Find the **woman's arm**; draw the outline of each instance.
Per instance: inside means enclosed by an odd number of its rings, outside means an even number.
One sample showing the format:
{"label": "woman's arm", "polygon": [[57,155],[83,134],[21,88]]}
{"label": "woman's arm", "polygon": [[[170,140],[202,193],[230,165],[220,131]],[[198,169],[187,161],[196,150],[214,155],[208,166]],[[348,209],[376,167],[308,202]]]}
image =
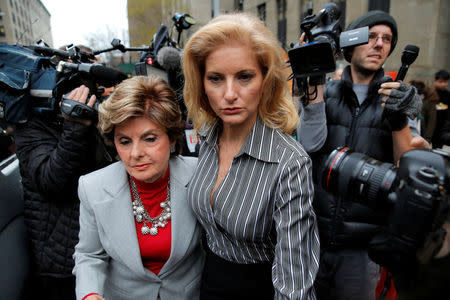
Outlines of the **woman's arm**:
{"label": "woman's arm", "polygon": [[103,295],[103,288],[106,277],[106,271],[109,261],[109,256],[105,251],[99,237],[97,225],[94,213],[86,194],[86,186],[85,177],[81,176],[79,182],[78,194],[80,199],[80,224],[79,241],[75,248],[74,258],[75,262],[73,273],[76,277],[76,291],[77,299],[82,299],[88,295],[94,293],[99,295]]}
{"label": "woman's arm", "polygon": [[311,172],[312,164],[309,156],[297,157],[292,157],[284,167],[279,179],[275,205],[274,220],[277,232],[277,243],[275,249],[274,267],[272,273],[276,299],[316,299],[313,284],[318,270],[319,262],[319,240],[316,217],[313,211],[312,204],[314,194],[312,177]]}

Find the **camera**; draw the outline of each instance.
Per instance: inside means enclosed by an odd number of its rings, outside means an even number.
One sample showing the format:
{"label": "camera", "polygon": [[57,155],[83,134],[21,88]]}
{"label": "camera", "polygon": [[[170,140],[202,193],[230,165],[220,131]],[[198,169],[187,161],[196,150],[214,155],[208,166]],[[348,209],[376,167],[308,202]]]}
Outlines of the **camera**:
{"label": "camera", "polygon": [[292,49],[288,51],[291,67],[296,78],[312,76],[334,71],[335,67],[335,55],[339,54],[340,50],[339,43],[339,36],[342,30],[340,23],[340,17],[341,13],[339,7],[334,3],[329,3],[316,14],[308,15],[302,21],[300,25],[301,30],[305,32],[306,37],[305,41],[309,43],[303,46],[298,43],[294,44]]}
{"label": "camera", "polygon": [[[75,63],[64,61],[60,61],[56,67],[56,78],[55,85],[53,89],[53,97],[61,102],[60,109],[63,114],[74,119],[91,120],[96,120],[98,115],[98,106],[105,98],[101,96],[105,92],[105,87],[112,87],[119,83],[128,77],[125,73],[104,66],[98,63],[87,63],[81,62]],[[88,100],[91,95],[96,95],[96,101],[93,107],[90,107],[86,104],[65,98],[64,95],[80,85],[83,85],[89,88]]]}
{"label": "camera", "polygon": [[450,172],[449,163],[450,153],[440,150],[410,150],[401,157],[398,168],[389,163],[384,163],[360,153],[354,152],[347,147],[339,147],[330,154],[326,161],[321,184],[326,191],[338,196],[347,197],[386,215],[386,223],[381,231],[374,236],[369,245],[369,255],[373,261],[385,267],[392,272],[409,269],[414,262],[426,263],[440,250],[445,233],[441,227],[448,218],[448,210],[450,198],[448,193],[449,187]]}
{"label": "camera", "polygon": [[[341,52],[341,48],[357,46],[368,42],[368,27],[342,32],[341,22],[342,24],[341,13],[338,5],[334,3],[327,3],[318,13],[306,16],[302,21],[300,26],[301,30],[305,32],[306,39],[305,40],[308,44],[302,46],[298,43],[294,44],[288,52],[289,60],[294,76],[297,80],[313,76],[324,76],[326,73],[335,71],[335,58],[339,56]],[[325,82],[314,82],[321,85]]]}

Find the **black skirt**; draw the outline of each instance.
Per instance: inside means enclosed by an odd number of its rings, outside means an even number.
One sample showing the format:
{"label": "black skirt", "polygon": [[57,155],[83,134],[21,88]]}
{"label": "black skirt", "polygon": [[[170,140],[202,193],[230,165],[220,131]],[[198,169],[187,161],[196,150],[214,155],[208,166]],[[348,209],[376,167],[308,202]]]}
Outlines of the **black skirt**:
{"label": "black skirt", "polygon": [[244,299],[273,300],[274,296],[274,290],[271,275],[272,263],[245,264],[241,264],[230,262],[214,254],[206,246],[206,259],[202,278],[200,294],[200,300],[235,300]]}

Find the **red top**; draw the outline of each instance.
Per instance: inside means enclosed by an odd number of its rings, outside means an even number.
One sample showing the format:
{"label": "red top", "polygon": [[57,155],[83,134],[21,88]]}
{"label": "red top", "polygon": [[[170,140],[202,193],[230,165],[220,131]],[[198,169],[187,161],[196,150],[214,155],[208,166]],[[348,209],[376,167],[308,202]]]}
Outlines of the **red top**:
{"label": "red top", "polygon": [[[165,227],[157,227],[158,231],[157,235],[145,234],[147,235],[141,234],[141,229],[144,224],[143,222],[139,223],[135,221],[135,223],[140,251],[144,267],[148,269],[157,275],[160,271],[170,255],[171,247],[171,220],[169,220]],[[152,183],[143,182],[133,178],[135,182],[142,202],[150,217],[154,217],[159,216],[164,209],[159,205],[166,200],[168,182],[170,173],[168,168],[165,175],[161,178]],[[148,222],[147,225],[150,229],[153,225]]]}

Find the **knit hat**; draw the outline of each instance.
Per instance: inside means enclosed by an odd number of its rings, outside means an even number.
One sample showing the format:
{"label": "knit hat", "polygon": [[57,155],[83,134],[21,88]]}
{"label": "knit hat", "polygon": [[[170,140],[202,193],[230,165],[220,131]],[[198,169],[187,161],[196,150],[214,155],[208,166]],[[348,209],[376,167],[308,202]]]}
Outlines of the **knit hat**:
{"label": "knit hat", "polygon": [[[398,36],[397,26],[396,22],[392,16],[385,12],[380,10],[373,10],[360,17],[356,19],[350,23],[346,30],[351,30],[367,26],[371,27],[377,25],[381,24],[386,25],[390,27],[393,35],[391,43],[391,48],[389,54],[390,55],[393,51],[396,45]],[[350,52],[352,51],[354,47],[349,47],[343,49],[344,58],[349,62],[351,62],[351,56]]]}

